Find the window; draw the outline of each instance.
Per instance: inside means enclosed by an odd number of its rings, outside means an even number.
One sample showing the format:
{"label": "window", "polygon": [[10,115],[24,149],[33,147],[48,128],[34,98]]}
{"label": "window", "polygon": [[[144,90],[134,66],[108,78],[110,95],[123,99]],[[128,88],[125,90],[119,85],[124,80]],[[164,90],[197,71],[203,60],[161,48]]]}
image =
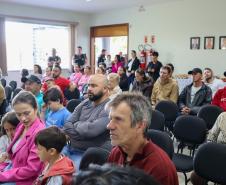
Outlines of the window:
{"label": "window", "polygon": [[69,43],[69,27],[63,26],[56,26],[48,25],[34,24],[18,22],[6,21],[6,36],[7,58],[7,64],[8,70],[20,70],[24,68],[32,70],[34,64],[39,64],[44,70],[47,65],[47,61],[48,57],[52,55],[52,48],[55,48],[57,51],[57,55],[61,57],[61,68],[68,68],[70,62]]}

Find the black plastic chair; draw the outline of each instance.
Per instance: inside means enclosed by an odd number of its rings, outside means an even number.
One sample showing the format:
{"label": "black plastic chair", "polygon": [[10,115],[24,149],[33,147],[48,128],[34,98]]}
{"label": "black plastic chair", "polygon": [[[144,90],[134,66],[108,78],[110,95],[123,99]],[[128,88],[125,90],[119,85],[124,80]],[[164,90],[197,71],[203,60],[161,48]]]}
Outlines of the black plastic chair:
{"label": "black plastic chair", "polygon": [[181,149],[181,153],[179,153],[179,146],[176,154],[175,152],[173,156],[173,161],[175,165],[178,172],[182,172],[184,174],[185,178],[185,184],[187,184],[188,183],[190,179],[188,179],[186,173],[191,172],[193,169],[193,159],[194,153],[196,148],[205,141],[206,137],[206,124],[204,120],[195,116],[188,115],[184,115],[177,118],[174,124],[174,134],[175,138],[179,141],[182,146],[184,145],[188,145],[190,149],[190,156],[188,155],[182,154],[183,152],[183,146]]}
{"label": "black plastic chair", "polygon": [[13,95],[12,99],[22,90],[24,89],[21,88],[17,88],[13,91]]}
{"label": "black plastic chair", "polygon": [[107,162],[107,160],[109,155],[109,151],[106,150],[102,148],[98,147],[91,147],[87,149],[83,155],[79,166],[79,170],[84,170],[88,168],[89,164],[97,164],[102,165]]}
{"label": "black plastic chair", "polygon": [[212,128],[216,120],[220,113],[224,112],[223,111],[220,107],[213,105],[206,105],[202,107],[201,108],[198,113],[197,116],[201,118],[206,122],[207,128],[209,131]]}
{"label": "black plastic chair", "polygon": [[64,92],[64,95],[67,100],[78,99],[80,98],[80,93],[78,89],[76,88],[75,87],[74,91],[70,91],[67,87]]}
{"label": "black plastic chair", "polygon": [[17,82],[13,80],[9,82],[9,85],[12,89],[13,92],[17,87]]}
{"label": "black plastic chair", "polygon": [[164,131],[164,128],[165,118],[163,113],[157,110],[153,110],[152,113],[151,123],[149,128],[152,129],[157,130]]}
{"label": "black plastic chair", "polygon": [[225,158],[226,154],[226,145],[224,144],[213,143],[209,142],[204,144],[199,147],[194,157],[194,169],[196,174],[205,179],[212,182],[220,184],[226,184],[226,162]]}
{"label": "black plastic chair", "polygon": [[77,106],[81,103],[81,100],[77,99],[72,99],[70,100],[69,100],[66,106],[66,107],[68,110],[68,111],[72,113]]}
{"label": "black plastic chair", "polygon": [[171,131],[173,131],[173,125],[178,115],[178,107],[174,102],[170,101],[161,101],[156,105],[155,109],[163,113],[165,118],[165,124],[166,128],[167,128]]}
{"label": "black plastic chair", "polygon": [[10,103],[11,102],[12,94],[12,88],[10,86],[6,86],[5,89],[5,93],[7,102]]}
{"label": "black plastic chair", "polygon": [[2,86],[5,87],[6,87],[7,81],[3,78],[2,77],[1,82]]}
{"label": "black plastic chair", "polygon": [[167,133],[157,130],[148,130],[147,136],[152,142],[158,146],[167,153],[170,159],[172,159],[174,153],[174,149],[173,142],[169,135]]}

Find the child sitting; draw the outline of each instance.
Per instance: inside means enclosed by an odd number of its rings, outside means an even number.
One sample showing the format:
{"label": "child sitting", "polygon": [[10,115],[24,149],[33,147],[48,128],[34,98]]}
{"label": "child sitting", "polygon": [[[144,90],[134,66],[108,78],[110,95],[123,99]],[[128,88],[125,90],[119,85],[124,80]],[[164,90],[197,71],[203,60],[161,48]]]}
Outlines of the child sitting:
{"label": "child sitting", "polygon": [[45,162],[47,163],[45,168],[42,173],[36,180],[34,183],[36,185],[70,185],[72,181],[72,175],[75,171],[75,168],[72,161],[68,158],[60,154],[63,148],[66,144],[66,137],[64,133],[58,128],[54,126],[53,126],[40,131],[39,132],[36,136],[35,141],[36,146],[37,144],[37,153],[41,161]]}
{"label": "child sitting", "polygon": [[8,155],[7,155],[6,151],[8,147],[14,136],[16,127],[19,123],[19,121],[17,117],[16,116],[15,112],[7,112],[3,117],[1,123],[2,134],[3,134],[0,138],[0,162],[5,162],[7,158]]}
{"label": "child sitting", "polygon": [[[47,127],[55,125],[56,126],[62,128],[66,120],[71,114],[63,105],[63,98],[62,94],[59,89],[53,87],[48,90],[47,91],[44,95],[43,99],[45,103],[45,106],[42,107],[42,111],[41,116],[42,120],[45,121]],[[51,110],[47,113],[46,114],[46,109],[47,107]]]}

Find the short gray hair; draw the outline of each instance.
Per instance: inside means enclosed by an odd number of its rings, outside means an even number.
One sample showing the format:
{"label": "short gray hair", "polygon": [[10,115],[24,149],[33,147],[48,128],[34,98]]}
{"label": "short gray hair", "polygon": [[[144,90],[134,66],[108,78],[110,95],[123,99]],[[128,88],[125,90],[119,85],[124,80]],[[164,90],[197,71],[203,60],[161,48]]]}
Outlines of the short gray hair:
{"label": "short gray hair", "polygon": [[138,123],[139,122],[145,121],[147,124],[145,131],[145,134],[150,125],[151,121],[152,114],[152,110],[151,105],[149,100],[139,92],[123,92],[115,97],[110,103],[109,101],[108,107],[112,107],[115,108],[120,104],[123,102],[127,104],[130,107],[131,111],[131,127],[135,127]]}

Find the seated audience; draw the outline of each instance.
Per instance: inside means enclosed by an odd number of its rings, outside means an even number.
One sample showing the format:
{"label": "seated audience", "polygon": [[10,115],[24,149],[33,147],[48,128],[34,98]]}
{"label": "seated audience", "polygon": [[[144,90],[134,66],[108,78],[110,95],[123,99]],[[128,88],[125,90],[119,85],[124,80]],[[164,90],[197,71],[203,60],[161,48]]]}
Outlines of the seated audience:
{"label": "seated audience", "polygon": [[45,129],[38,132],[35,138],[35,143],[37,147],[37,152],[39,157],[42,162],[46,163],[46,165],[40,176],[38,177],[34,183],[36,185],[71,185],[72,181],[72,175],[75,171],[75,168],[72,161],[68,158],[60,154],[63,148],[66,144],[66,137],[64,133],[58,128],[54,126]]}
{"label": "seated audience", "polygon": [[[42,108],[41,117],[44,122],[45,122],[46,126],[47,127],[52,126],[56,126],[60,128],[62,128],[63,127],[65,122],[71,114],[63,105],[63,97],[62,93],[59,89],[52,87],[54,88],[50,88],[44,95],[43,99],[45,104]],[[49,111],[47,114],[46,111],[49,107]]]}
{"label": "seated audience", "polygon": [[106,68],[106,69],[110,74],[111,70],[112,64],[111,58],[111,55],[107,55],[107,58],[105,62]]}
{"label": "seated audience", "polygon": [[64,132],[70,137],[71,145],[70,143],[69,153],[67,153],[70,157],[76,164],[78,167],[80,162],[82,155],[87,148],[94,146],[101,146],[105,144],[109,139],[109,133],[106,128],[107,123],[109,122],[108,113],[105,109],[105,106],[109,100],[108,95],[108,81],[106,76],[97,74],[91,76],[88,85],[88,99],[86,99],[81,103],[77,106],[72,114],[66,122],[63,128]]}
{"label": "seated audience", "polygon": [[5,114],[7,106],[8,106],[7,100],[6,99],[5,90],[1,83],[0,84],[0,117]]}
{"label": "seated audience", "polygon": [[52,68],[48,67],[45,69],[45,74],[42,79],[43,84],[46,80],[46,79],[51,78],[52,78]]}
{"label": "seated audience", "polygon": [[95,72],[95,74],[101,74],[105,75],[106,73],[106,71],[104,67],[100,65],[99,64],[99,68],[98,66]]}
{"label": "seated audience", "polygon": [[215,105],[221,108],[225,111],[226,111],[226,87],[222,88],[224,89],[219,89],[215,94],[212,100],[211,104]]}
{"label": "seated audience", "polygon": [[75,84],[77,87],[78,85],[78,83],[82,76],[81,69],[80,67],[77,63],[73,65],[74,69],[74,74],[73,72],[69,78],[69,80]]}
{"label": "seated audience", "polygon": [[159,61],[158,60],[159,53],[157,52],[153,52],[152,57],[152,61],[148,64],[147,69],[148,73],[153,79],[155,82],[159,77],[159,73],[162,66],[162,63]]}
{"label": "seated audience", "polygon": [[43,164],[40,160],[37,154],[37,149],[34,142],[34,139],[37,133],[44,128],[44,124],[41,121],[38,116],[38,107],[36,99],[32,93],[26,91],[22,91],[17,94],[12,103],[13,108],[17,116],[20,121],[19,125],[18,125],[13,139],[7,150],[8,157],[11,161],[10,165],[6,163],[1,163],[0,166],[1,173],[0,174],[0,181],[2,184],[7,183],[14,183],[17,185],[31,185],[38,176],[43,168]]}
{"label": "seated audience", "polygon": [[120,59],[120,55],[115,55],[115,58],[113,62],[112,63],[112,68],[111,72],[113,73],[117,73],[119,67],[123,66],[123,65]]}
{"label": "seated audience", "polygon": [[174,101],[172,102],[177,103],[178,98],[179,94],[179,88],[176,81],[171,78],[172,73],[171,72],[171,68],[168,66],[162,66],[160,70],[160,76],[154,85],[151,96],[151,103],[154,107],[159,101],[165,100],[170,101]]}
{"label": "seated audience", "polygon": [[161,184],[168,185],[178,185],[178,179],[175,167],[173,163],[165,152],[156,145],[146,138],[147,127],[149,128],[151,120],[151,105],[148,99],[139,93],[123,92],[123,93],[114,98],[110,103],[109,101],[110,114],[109,112],[110,121],[107,127],[110,131],[111,144],[115,146],[112,150],[108,158],[108,162],[113,163],[124,166],[133,166],[143,170]]}
{"label": "seated audience", "polygon": [[90,78],[91,74],[91,67],[90,66],[86,66],[84,69],[84,73],[81,77],[78,83],[78,88],[81,93],[82,91],[82,89],[85,84],[87,84]]}
{"label": "seated audience", "polygon": [[36,64],[35,63],[33,70],[33,75],[37,76],[41,81],[43,77],[42,76],[42,69],[40,65]]}
{"label": "seated audience", "polygon": [[43,100],[43,93],[41,91],[41,81],[38,77],[34,75],[32,75],[28,76],[25,80],[25,90],[31,92],[32,92],[33,95],[35,95],[37,103],[38,103],[38,108],[40,114],[41,110],[41,109],[44,103]]}
{"label": "seated audience", "polygon": [[7,156],[7,149],[11,142],[15,134],[15,132],[16,128],[19,123],[19,121],[17,117],[16,116],[15,112],[7,112],[3,117],[1,121],[1,130],[3,135],[0,138],[0,163],[6,160]]}
{"label": "seated audience", "polygon": [[186,114],[197,115],[197,114],[199,110],[203,105],[211,103],[212,96],[212,92],[210,88],[202,82],[202,70],[199,68],[194,68],[192,71],[192,73],[193,83],[185,87],[179,96],[178,105],[181,112],[181,114]]}
{"label": "seated audience", "polygon": [[215,77],[214,76],[212,69],[208,68],[205,68],[204,71],[204,77],[203,75],[204,79],[203,80],[205,84],[211,88],[212,92],[212,97],[214,97],[215,93],[220,89],[224,88],[224,86],[225,86],[223,81],[220,79],[218,79]]}
{"label": "seated audience", "polygon": [[152,78],[151,78],[146,75],[144,70],[142,69],[137,69],[135,73],[135,80],[133,84],[132,91],[138,91],[140,92],[145,96],[150,98],[151,94],[152,94],[153,82]]}
{"label": "seated audience", "polygon": [[156,182],[153,178],[145,173],[141,170],[128,166],[124,167],[109,165],[110,164],[106,164],[102,166],[94,165],[90,165],[88,169],[80,172],[75,176],[73,185],[160,185],[160,184]]}
{"label": "seated audience", "polygon": [[136,55],[136,51],[135,50],[131,50],[131,59],[129,60],[127,66],[126,64],[127,73],[129,80],[129,84],[133,83],[135,76],[135,72],[138,68],[139,69],[140,64],[140,60],[138,59]]}
{"label": "seated audience", "polygon": [[[226,112],[222,112],[218,117],[213,127],[209,132],[207,139],[207,140],[211,142],[215,142],[223,144],[226,144]],[[191,177],[191,181],[193,185],[205,185],[207,184],[207,180],[199,176],[194,172],[192,172]]]}
{"label": "seated audience", "polygon": [[109,98],[112,99],[119,94],[123,92],[122,91],[120,87],[119,86],[119,75],[116,73],[110,73],[109,75],[108,73],[107,79],[108,77],[108,81],[109,85],[108,83],[109,93]]}
{"label": "seated audience", "polygon": [[123,91],[128,91],[129,89],[129,80],[126,74],[126,68],[124,67],[119,67],[118,72],[118,74],[120,78],[119,86],[122,90]]}

